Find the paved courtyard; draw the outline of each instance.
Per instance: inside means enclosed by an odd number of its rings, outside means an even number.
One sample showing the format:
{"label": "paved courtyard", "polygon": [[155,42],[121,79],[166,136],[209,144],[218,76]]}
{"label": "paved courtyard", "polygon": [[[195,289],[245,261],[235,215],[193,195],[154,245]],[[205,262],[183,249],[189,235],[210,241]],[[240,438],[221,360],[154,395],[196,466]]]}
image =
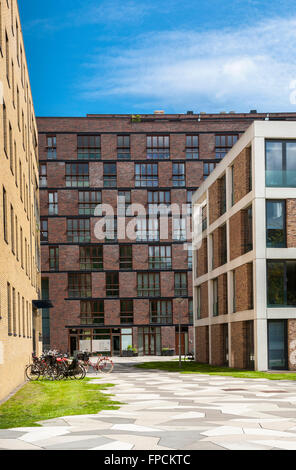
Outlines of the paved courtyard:
{"label": "paved courtyard", "polygon": [[117,362],[114,372],[106,376],[93,376],[93,383],[114,383],[116,386],[102,393],[114,393],[114,399],[124,403],[119,410],[102,411],[94,415],[63,417],[43,422],[43,428],[18,428],[10,430],[0,430],[0,449],[50,449],[135,450],[184,450],[203,449],[207,450],[274,449],[296,449],[296,381],[271,381],[264,379],[240,379],[229,377],[171,373],[156,371],[147,371],[135,368],[121,360]]}

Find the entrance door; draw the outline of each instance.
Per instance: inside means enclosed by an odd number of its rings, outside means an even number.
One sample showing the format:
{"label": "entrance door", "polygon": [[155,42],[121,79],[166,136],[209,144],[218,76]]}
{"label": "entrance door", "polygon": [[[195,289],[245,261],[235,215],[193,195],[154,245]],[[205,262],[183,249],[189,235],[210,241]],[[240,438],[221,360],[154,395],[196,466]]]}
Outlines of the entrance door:
{"label": "entrance door", "polygon": [[143,328],[139,328],[138,332],[138,336],[139,354],[150,355],[160,355],[161,351],[161,336],[159,327],[145,327]]}
{"label": "entrance door", "polygon": [[[181,345],[181,354],[184,355],[188,353],[188,328],[186,327],[181,327],[180,343]],[[179,352],[179,327],[176,327],[175,332],[175,352],[178,356]]]}
{"label": "entrance door", "polygon": [[268,365],[269,369],[281,370],[285,370],[288,368],[287,359],[287,324],[286,320],[268,320]]}
{"label": "entrance door", "polygon": [[77,349],[78,351],[78,345],[77,336],[70,336],[69,339],[69,343],[70,355],[72,356]]}
{"label": "entrance door", "polygon": [[120,354],[120,335],[112,335],[112,356],[119,356]]}

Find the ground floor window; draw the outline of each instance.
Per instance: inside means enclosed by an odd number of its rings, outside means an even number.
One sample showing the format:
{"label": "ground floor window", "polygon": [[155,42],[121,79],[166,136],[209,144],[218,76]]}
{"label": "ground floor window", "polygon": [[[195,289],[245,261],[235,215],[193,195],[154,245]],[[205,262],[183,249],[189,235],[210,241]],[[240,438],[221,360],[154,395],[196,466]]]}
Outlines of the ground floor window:
{"label": "ground floor window", "polygon": [[269,320],[268,323],[268,368],[278,370],[285,370],[288,368],[287,359],[287,320]]}

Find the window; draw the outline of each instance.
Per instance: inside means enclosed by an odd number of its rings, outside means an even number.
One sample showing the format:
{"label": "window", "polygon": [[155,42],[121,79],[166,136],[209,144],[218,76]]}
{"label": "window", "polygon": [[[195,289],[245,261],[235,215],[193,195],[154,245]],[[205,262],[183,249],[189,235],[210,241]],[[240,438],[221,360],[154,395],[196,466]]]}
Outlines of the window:
{"label": "window", "polygon": [[48,214],[51,215],[57,215],[58,213],[58,192],[56,191],[49,191],[48,194]]}
{"label": "window", "polygon": [[109,297],[114,297],[119,296],[119,273],[117,272],[113,272],[115,273],[106,273],[106,296]]}
{"label": "window", "polygon": [[12,205],[10,205],[10,210],[11,218],[10,222],[11,236],[11,246],[12,252],[14,255],[15,251],[15,223],[14,210]]}
{"label": "window", "polygon": [[220,208],[219,214],[220,216],[224,214],[226,211],[226,178],[225,174],[218,180],[219,184],[219,210]]}
{"label": "window", "polygon": [[15,226],[16,242],[16,256],[18,262],[19,259],[19,252],[18,235],[18,220],[16,215],[15,217]]}
{"label": "window", "polygon": [[275,307],[296,306],[296,292],[295,288],[296,282],[296,261],[292,260],[287,261],[267,260],[267,288],[268,306]]}
{"label": "window", "polygon": [[21,227],[20,228],[20,241],[21,257],[21,267],[24,268],[24,257],[23,240],[23,231]]}
{"label": "window", "polygon": [[186,138],[186,159],[198,159],[199,157],[199,140],[198,135],[187,135]]}
{"label": "window", "polygon": [[[78,211],[79,215],[94,215],[94,212],[97,206],[97,205],[101,204],[102,200],[102,198],[101,191],[79,191],[78,198]],[[101,215],[101,209],[97,208],[99,209],[95,212],[97,216]]]}
{"label": "window", "polygon": [[187,245],[187,255],[188,269],[191,270],[192,270],[192,246]]}
{"label": "window", "polygon": [[160,296],[160,277],[159,273],[138,273],[137,278],[137,292],[138,296],[145,297],[156,297]]}
{"label": "window", "polygon": [[41,230],[41,241],[46,242],[44,241],[48,241],[48,219],[41,219],[40,221],[41,227],[40,232]]}
{"label": "window", "polygon": [[202,288],[198,287],[196,289],[196,318],[198,321],[201,317],[201,289]]}
{"label": "window", "polygon": [[180,296],[187,296],[187,274],[186,272],[178,273],[179,272],[175,273],[174,281],[175,289],[175,296],[179,297]]}
{"label": "window", "polygon": [[135,164],[135,186],[138,187],[157,187],[158,185],[158,167],[157,163],[145,164],[146,163],[142,164]]}
{"label": "window", "polygon": [[66,187],[89,187],[89,167],[88,163],[74,163],[70,164],[66,164]]}
{"label": "window", "polygon": [[[9,85],[10,83],[10,61],[9,44],[8,37],[6,31],[5,34],[5,45],[6,51],[5,49],[6,59],[6,75],[8,83]],[[2,35],[2,30],[1,33]]]}
{"label": "window", "polygon": [[70,242],[76,243],[85,242],[90,242],[90,223],[89,219],[67,219],[67,241]]}
{"label": "window", "polygon": [[40,163],[40,167],[39,172],[40,170],[39,177],[39,186],[42,187],[47,187],[47,164],[45,163]]}
{"label": "window", "polygon": [[92,295],[92,291],[91,274],[69,273],[68,274],[68,295],[70,298],[91,297]]}
{"label": "window", "polygon": [[173,163],[172,181],[174,187],[184,187],[185,185],[185,167],[184,163]]}
{"label": "window", "polygon": [[212,283],[213,287],[213,316],[218,316],[218,279],[214,279]]}
{"label": "window", "polygon": [[187,206],[187,215],[191,215],[192,213],[192,197],[195,191],[193,190],[187,190],[186,198]]}
{"label": "window", "polygon": [[173,240],[180,241],[186,241],[187,237],[187,233],[186,226],[187,219],[183,217],[181,218],[177,216],[172,218],[173,226],[173,235],[172,233]]}
{"label": "window", "polygon": [[7,214],[7,196],[5,188],[3,186],[3,195],[2,204],[3,222],[3,228],[4,238],[7,243],[8,243],[8,233]]}
{"label": "window", "polygon": [[159,324],[171,324],[173,320],[172,315],[172,302],[170,301],[151,300],[150,303],[150,323]]}
{"label": "window", "polygon": [[216,135],[216,158],[220,159],[224,157],[229,150],[231,149],[238,139],[238,135],[236,134],[234,135]]}
{"label": "window", "polygon": [[252,205],[244,210],[243,211],[243,216],[244,220],[243,224],[244,230],[243,235],[244,233],[244,240],[243,253],[247,253],[253,249],[253,236],[252,229],[253,231],[252,216]]}
{"label": "window", "polygon": [[116,219],[112,216],[106,216],[106,221],[105,238],[105,242],[113,242],[117,241],[117,219]]}
{"label": "window", "polygon": [[102,300],[100,301],[81,301],[80,304],[80,323],[83,324],[104,324],[104,301]]}
{"label": "window", "polygon": [[207,226],[207,205],[204,205],[202,208],[202,231],[206,230]]}
{"label": "window", "polygon": [[57,158],[56,145],[56,136],[54,135],[49,135],[46,137],[47,143],[47,158],[50,159],[55,159]]}
{"label": "window", "polygon": [[280,247],[286,247],[286,205],[285,200],[266,200],[266,243],[267,247],[277,248]]}
{"label": "window", "polygon": [[7,157],[8,155],[8,150],[7,133],[7,121],[6,106],[4,102],[3,103],[3,143],[4,151],[6,155]]}
{"label": "window", "polygon": [[101,159],[101,140],[99,135],[77,135],[78,153],[78,159],[97,160]]}
{"label": "window", "polygon": [[119,250],[119,259],[120,269],[132,269],[132,245],[120,245]]}
{"label": "window", "polygon": [[271,187],[296,187],[296,141],[266,141],[266,186]]}
{"label": "window", "polygon": [[219,264],[220,266],[226,263],[227,263],[227,228],[226,224],[225,224],[218,228],[219,232],[219,236],[220,254],[219,259],[220,263]]}
{"label": "window", "polygon": [[11,292],[11,288],[10,283],[7,283],[7,305],[8,323],[8,334],[11,335],[12,335],[12,311]]}
{"label": "window", "polygon": [[190,299],[188,301],[188,311],[189,323],[192,324],[193,322],[193,301],[194,300]]}
{"label": "window", "polygon": [[14,164],[13,157],[14,159],[13,150],[13,145],[12,128],[10,122],[9,123],[9,149],[10,165],[10,169],[13,175]]}
{"label": "window", "polygon": [[[171,198],[170,191],[169,190],[165,191],[148,191],[148,213],[152,215],[157,215],[158,212],[160,215],[167,214],[168,212],[167,208],[168,208],[171,202]],[[164,206],[166,207],[161,207],[158,211],[158,206]]]}
{"label": "window", "polygon": [[117,180],[116,163],[104,163],[104,187],[116,187],[117,185]]}
{"label": "window", "polygon": [[203,175],[205,179],[215,168],[217,164],[212,162],[206,163],[204,161],[203,166]]}
{"label": "window", "polygon": [[148,219],[139,217],[137,220],[136,236],[136,240],[139,241],[143,241],[147,240],[150,241],[158,241],[159,239],[159,220],[155,217],[151,217]]}
{"label": "window", "polygon": [[236,311],[236,274],[234,269],[232,272],[232,312],[235,313]]}
{"label": "window", "polygon": [[148,260],[149,264],[149,269],[158,269],[156,270],[165,269],[171,269],[172,265],[171,250],[171,246],[167,246],[165,245],[161,246],[153,245],[154,246],[149,246],[149,256]]}
{"label": "window", "polygon": [[117,138],[117,156],[119,160],[128,160],[131,158],[130,149],[130,136],[128,135],[118,135]]}
{"label": "window", "polygon": [[169,136],[147,136],[147,159],[169,159],[170,153],[170,145]]}
{"label": "window", "polygon": [[53,246],[55,247],[49,247],[49,270],[52,271],[58,271],[59,269],[59,247],[57,246]]}
{"label": "window", "polygon": [[120,303],[120,323],[122,324],[133,323],[134,319],[133,318],[133,300],[121,300]]}
{"label": "window", "polygon": [[287,320],[268,320],[268,368],[278,370],[284,370],[288,368],[288,352],[287,347],[288,343],[287,338]]}
{"label": "window", "polygon": [[230,203],[231,201],[231,206],[233,206],[235,202],[235,196],[234,179],[234,165],[232,165],[231,168],[231,199]]}
{"label": "window", "polygon": [[125,216],[131,215],[130,205],[131,203],[131,191],[118,191],[118,215],[120,216],[122,216],[127,215]]}
{"label": "window", "polygon": [[83,246],[80,246],[79,258],[80,266],[80,270],[88,270],[97,271],[103,269],[103,245],[98,245],[96,246],[92,245],[87,247]]}

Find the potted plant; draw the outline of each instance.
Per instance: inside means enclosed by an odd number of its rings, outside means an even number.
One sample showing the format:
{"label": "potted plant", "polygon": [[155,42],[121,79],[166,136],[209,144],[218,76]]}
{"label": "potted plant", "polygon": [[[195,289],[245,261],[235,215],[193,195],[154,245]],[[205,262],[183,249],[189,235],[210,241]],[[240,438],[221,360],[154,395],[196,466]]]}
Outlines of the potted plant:
{"label": "potted plant", "polygon": [[125,357],[129,357],[138,356],[137,349],[132,346],[133,345],[128,345],[127,349],[122,351],[122,355]]}

